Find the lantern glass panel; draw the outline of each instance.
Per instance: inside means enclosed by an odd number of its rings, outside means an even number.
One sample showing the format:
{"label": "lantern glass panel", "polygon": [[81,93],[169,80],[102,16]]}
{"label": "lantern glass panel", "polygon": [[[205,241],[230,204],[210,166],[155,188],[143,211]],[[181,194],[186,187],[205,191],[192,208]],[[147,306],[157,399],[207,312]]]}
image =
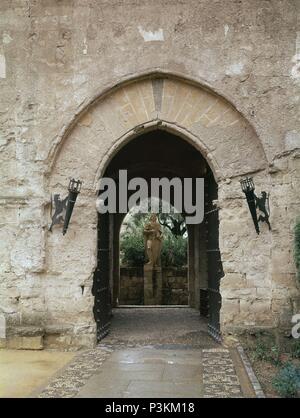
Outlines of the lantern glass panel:
{"label": "lantern glass panel", "polygon": [[245,194],[247,192],[254,191],[255,188],[254,183],[252,178],[248,178],[247,176],[247,178],[240,181],[242,190]]}
{"label": "lantern glass panel", "polygon": [[79,193],[80,191],[82,182],[79,180],[76,181],[74,178],[72,178],[69,183],[68,191],[69,190],[71,192]]}

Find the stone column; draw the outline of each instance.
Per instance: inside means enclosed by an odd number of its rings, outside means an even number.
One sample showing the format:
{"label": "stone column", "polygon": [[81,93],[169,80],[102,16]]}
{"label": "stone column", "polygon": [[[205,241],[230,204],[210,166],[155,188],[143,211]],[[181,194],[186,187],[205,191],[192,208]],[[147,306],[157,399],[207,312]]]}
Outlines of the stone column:
{"label": "stone column", "polygon": [[162,305],[162,271],[161,267],[155,267],[146,264],[144,267],[144,305]]}

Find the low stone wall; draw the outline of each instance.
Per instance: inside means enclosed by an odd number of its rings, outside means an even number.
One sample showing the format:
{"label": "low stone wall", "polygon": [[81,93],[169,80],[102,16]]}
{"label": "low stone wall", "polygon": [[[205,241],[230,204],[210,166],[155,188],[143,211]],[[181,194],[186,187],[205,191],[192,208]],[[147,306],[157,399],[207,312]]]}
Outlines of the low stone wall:
{"label": "low stone wall", "polygon": [[[174,267],[162,268],[162,273],[163,287],[162,291],[163,295],[163,305],[188,305],[188,286],[187,267],[180,268]],[[124,305],[143,305],[144,301],[144,286],[143,267],[121,267],[120,272],[120,293],[119,304]]]}
{"label": "low stone wall", "polygon": [[26,326],[21,326],[7,327],[5,335],[0,336],[0,349],[42,350],[46,348],[49,349],[60,349],[66,351],[75,351],[95,346],[96,342],[96,330],[77,329],[74,331],[71,326],[62,328],[62,326],[32,326],[28,325]]}
{"label": "low stone wall", "polygon": [[120,267],[120,293],[119,304],[124,305],[143,305],[144,291],[143,271],[143,267]]}
{"label": "low stone wall", "polygon": [[162,272],[163,278],[163,304],[168,305],[188,305],[188,272],[187,267],[183,267],[179,268],[175,267],[170,267],[166,268],[163,268]]}

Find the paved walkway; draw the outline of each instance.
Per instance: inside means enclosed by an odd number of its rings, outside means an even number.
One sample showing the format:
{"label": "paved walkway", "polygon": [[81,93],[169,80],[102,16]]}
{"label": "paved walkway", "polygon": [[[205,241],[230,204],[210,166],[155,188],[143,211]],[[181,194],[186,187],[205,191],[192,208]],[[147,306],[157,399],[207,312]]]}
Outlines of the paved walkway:
{"label": "paved walkway", "polygon": [[138,308],[136,309],[118,309],[114,311],[111,333],[93,350],[88,350],[76,357],[62,373],[58,376],[40,393],[39,397],[82,397],[109,398],[156,397],[160,398],[209,397],[254,397],[254,393],[242,362],[236,350],[225,348],[215,343],[207,334],[205,321],[200,320],[198,311],[187,308]]}
{"label": "paved walkway", "polygon": [[129,350],[125,349],[117,350],[106,360],[100,370],[95,373],[79,391],[77,397],[84,397],[107,398],[111,397],[124,398],[176,398],[225,397],[242,397],[243,393],[239,379],[236,373],[230,352],[224,349],[182,350],[140,348]]}
{"label": "paved walkway", "polygon": [[159,308],[143,308],[121,308],[113,310],[113,316],[110,333],[102,342],[107,346],[109,345],[113,346],[120,345],[131,347],[140,345],[144,346],[148,344],[158,346],[162,344],[165,346],[189,347],[207,348],[220,347],[207,333],[207,322],[199,316],[199,311],[189,308],[182,307],[178,308],[167,307]]}

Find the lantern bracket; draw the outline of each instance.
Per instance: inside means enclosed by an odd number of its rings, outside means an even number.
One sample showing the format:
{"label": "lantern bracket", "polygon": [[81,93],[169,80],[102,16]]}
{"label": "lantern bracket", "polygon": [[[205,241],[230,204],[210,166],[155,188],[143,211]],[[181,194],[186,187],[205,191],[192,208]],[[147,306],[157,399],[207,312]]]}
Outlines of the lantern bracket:
{"label": "lantern bracket", "polygon": [[[54,194],[53,198],[51,195],[51,216],[52,220],[51,224],[48,229],[51,233],[54,225],[59,224],[63,224],[63,235],[65,235],[67,231],[77,197],[80,192],[82,184],[82,181],[71,178],[68,187],[68,196],[61,200],[60,194]],[[53,205],[54,207],[54,214],[53,211]]]}
{"label": "lantern bracket", "polygon": [[269,194],[264,191],[261,192],[261,197],[257,197],[255,194],[256,209],[257,209],[262,213],[260,213],[258,218],[258,222],[263,222],[267,223],[269,230],[271,230],[271,226],[269,220],[270,213],[269,198]]}
{"label": "lantern bracket", "polygon": [[[251,215],[257,234],[261,233],[259,227],[259,222],[266,222],[271,231],[271,226],[269,220],[270,213],[269,198],[269,194],[264,191],[261,192],[261,196],[259,197],[254,193],[255,187],[254,182],[251,177],[247,177],[244,179],[240,180],[241,188],[245,195]],[[257,210],[260,212],[258,217]]]}
{"label": "lantern bracket", "polygon": [[54,225],[58,225],[63,223],[64,221],[67,204],[68,200],[68,196],[67,196],[63,199],[61,199],[60,194],[55,194],[52,196],[51,194],[51,208],[50,210],[52,222],[48,229],[51,233]]}

